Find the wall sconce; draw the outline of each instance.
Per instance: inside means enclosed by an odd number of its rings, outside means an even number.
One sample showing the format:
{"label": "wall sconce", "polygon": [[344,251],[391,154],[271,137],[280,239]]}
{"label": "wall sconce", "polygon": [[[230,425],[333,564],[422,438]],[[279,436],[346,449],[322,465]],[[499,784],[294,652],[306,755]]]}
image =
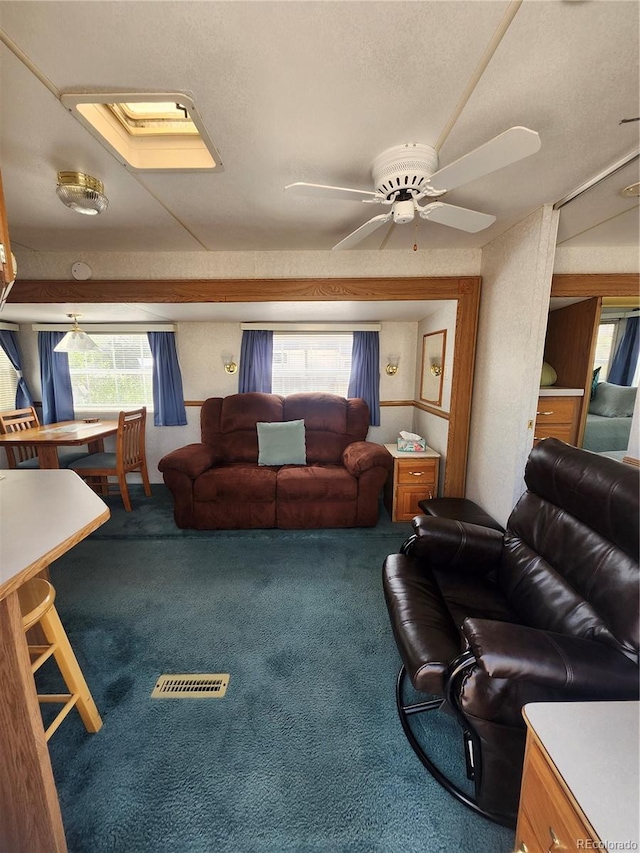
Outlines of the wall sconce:
{"label": "wall sconce", "polygon": [[400,355],[388,355],[388,363],[386,367],[386,372],[389,376],[393,376],[397,374],[398,370],[399,361]]}
{"label": "wall sconce", "polygon": [[237,363],[233,361],[233,356],[229,354],[223,354],[222,357],[223,362],[225,371],[229,374],[235,374],[238,369]]}
{"label": "wall sconce", "polygon": [[430,369],[431,374],[436,377],[440,376],[442,373],[442,368],[441,364],[435,363],[435,362],[431,364]]}

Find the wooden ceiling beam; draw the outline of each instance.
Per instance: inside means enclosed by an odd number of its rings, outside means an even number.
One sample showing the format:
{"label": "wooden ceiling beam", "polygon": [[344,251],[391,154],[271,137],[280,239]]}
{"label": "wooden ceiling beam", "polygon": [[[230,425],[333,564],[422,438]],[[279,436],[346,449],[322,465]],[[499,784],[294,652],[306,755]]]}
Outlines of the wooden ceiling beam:
{"label": "wooden ceiling beam", "polygon": [[477,287],[480,277],[415,277],[401,278],[380,278],[235,279],[124,280],[97,280],[80,282],[64,280],[16,280],[9,302],[16,303],[172,303],[337,301],[422,300],[438,300],[457,299],[470,282]]}

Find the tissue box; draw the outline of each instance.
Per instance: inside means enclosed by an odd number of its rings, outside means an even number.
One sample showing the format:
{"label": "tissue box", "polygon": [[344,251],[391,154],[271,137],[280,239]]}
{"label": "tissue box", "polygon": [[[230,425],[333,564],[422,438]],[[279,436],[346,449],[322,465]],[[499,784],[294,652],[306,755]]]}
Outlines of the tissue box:
{"label": "tissue box", "polygon": [[426,450],[426,439],[421,439],[417,440],[411,439],[405,439],[401,437],[397,437],[397,447],[398,451],[409,452],[417,452]]}

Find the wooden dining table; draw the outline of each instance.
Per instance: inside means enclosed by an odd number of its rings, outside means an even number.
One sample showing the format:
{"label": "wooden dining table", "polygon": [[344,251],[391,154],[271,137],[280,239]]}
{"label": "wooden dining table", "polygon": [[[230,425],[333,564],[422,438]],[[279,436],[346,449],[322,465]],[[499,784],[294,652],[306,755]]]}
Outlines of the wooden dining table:
{"label": "wooden dining table", "polygon": [[0,446],[7,445],[15,447],[24,446],[34,446],[37,451],[40,469],[48,469],[59,468],[58,447],[76,447],[88,445],[88,453],[98,453],[104,450],[104,438],[117,433],[118,421],[105,420],[89,423],[82,420],[72,420],[43,425],[0,436]]}
{"label": "wooden dining table", "polygon": [[0,850],[12,853],[65,853],[67,849],[60,808],[33,677],[17,592],[23,583],[46,570],[50,564],[108,520],[110,512],[105,503],[71,470],[14,470],[0,471],[0,686]]}

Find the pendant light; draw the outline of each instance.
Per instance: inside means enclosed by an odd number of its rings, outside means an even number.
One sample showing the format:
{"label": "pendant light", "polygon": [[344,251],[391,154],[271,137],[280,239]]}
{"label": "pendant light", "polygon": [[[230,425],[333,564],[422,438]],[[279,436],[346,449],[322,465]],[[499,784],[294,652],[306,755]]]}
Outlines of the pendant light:
{"label": "pendant light", "polygon": [[54,352],[88,352],[100,349],[96,343],[78,326],[78,319],[82,314],[66,314],[74,322],[71,330],[67,332],[60,342],[54,348]]}

